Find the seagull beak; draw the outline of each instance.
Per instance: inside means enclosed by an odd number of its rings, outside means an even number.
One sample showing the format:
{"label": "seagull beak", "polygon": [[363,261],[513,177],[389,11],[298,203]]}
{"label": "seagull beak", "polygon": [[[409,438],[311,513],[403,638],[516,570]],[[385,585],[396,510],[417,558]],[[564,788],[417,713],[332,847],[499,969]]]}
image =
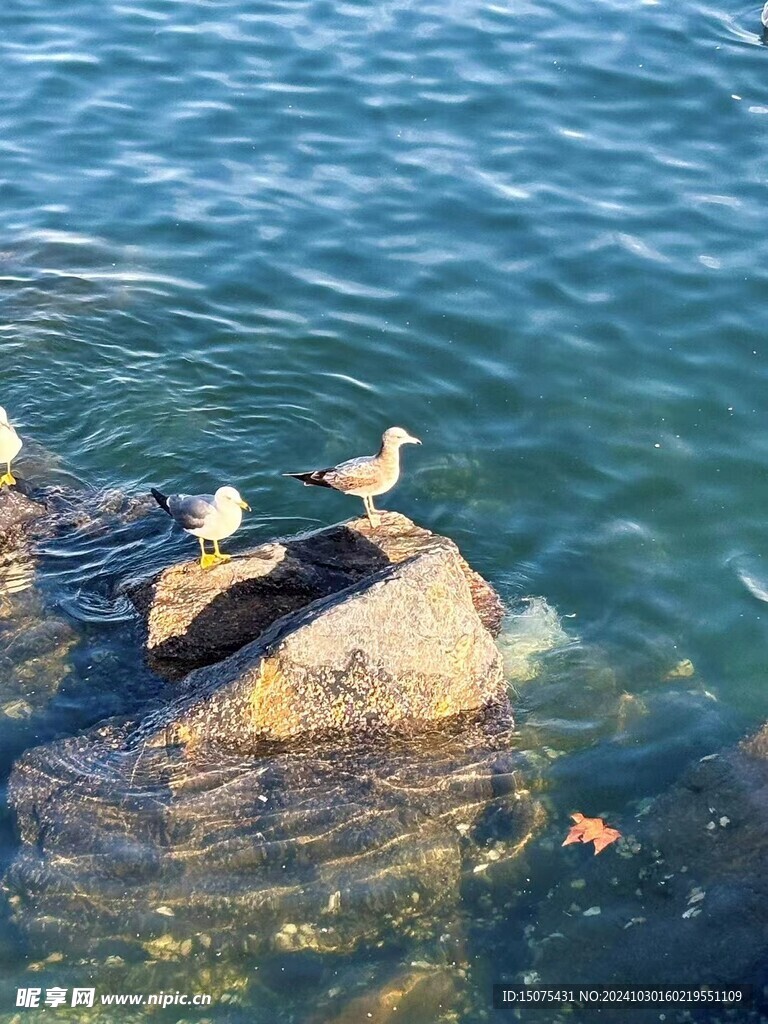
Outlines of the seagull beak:
{"label": "seagull beak", "polygon": [[406,439],[406,443],[411,443],[419,445],[423,444],[418,438],[409,435]]}
{"label": "seagull beak", "polygon": [[248,503],[243,500],[242,500],[237,504],[243,509],[250,512],[251,508]]}

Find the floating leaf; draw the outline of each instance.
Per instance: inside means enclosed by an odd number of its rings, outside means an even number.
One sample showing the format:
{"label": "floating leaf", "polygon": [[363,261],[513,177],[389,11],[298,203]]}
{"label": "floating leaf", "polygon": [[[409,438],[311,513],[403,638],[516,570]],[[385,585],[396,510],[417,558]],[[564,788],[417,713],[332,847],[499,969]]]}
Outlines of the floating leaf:
{"label": "floating leaf", "polygon": [[578,812],[570,815],[575,824],[571,828],[562,846],[578,842],[585,843],[593,842],[595,856],[606,847],[620,838],[621,834],[618,830],[608,827],[602,818],[588,818]]}

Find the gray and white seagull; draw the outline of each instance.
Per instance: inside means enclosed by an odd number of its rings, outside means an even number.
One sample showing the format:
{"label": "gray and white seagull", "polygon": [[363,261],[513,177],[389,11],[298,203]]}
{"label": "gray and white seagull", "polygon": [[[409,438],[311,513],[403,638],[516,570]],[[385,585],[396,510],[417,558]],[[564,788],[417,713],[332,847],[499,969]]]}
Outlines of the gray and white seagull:
{"label": "gray and white seagull", "polygon": [[[230,560],[231,556],[220,552],[218,542],[234,533],[241,524],[243,509],[250,511],[250,507],[233,486],[223,486],[218,488],[214,495],[188,495],[180,494],[167,496],[152,487],[151,492],[158,504],[188,533],[198,538],[201,549],[200,567],[205,569]],[[206,553],[205,540],[212,541],[215,553]]]}
{"label": "gray and white seagull", "polygon": [[299,473],[287,473],[283,475],[298,479],[306,486],[317,486],[331,488],[346,494],[361,497],[371,526],[376,527],[380,521],[372,499],[389,491],[398,481],[400,473],[400,449],[403,444],[421,444],[421,441],[400,427],[391,427],[384,432],[380,449],[376,455],[354,458],[329,468]]}

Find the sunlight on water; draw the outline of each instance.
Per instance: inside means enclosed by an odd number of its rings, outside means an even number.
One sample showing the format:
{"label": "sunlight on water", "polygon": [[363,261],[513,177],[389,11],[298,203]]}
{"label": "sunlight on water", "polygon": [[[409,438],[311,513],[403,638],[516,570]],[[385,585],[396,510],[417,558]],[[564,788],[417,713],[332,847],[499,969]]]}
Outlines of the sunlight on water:
{"label": "sunlight on water", "polygon": [[[686,1],[555,5],[270,2],[256,9],[237,0],[59,5],[35,0],[0,11],[2,238],[0,253],[0,398],[25,440],[17,476],[55,509],[29,542],[0,553],[0,852],[0,1020],[12,1014],[18,985],[111,985],[114,991],[210,990],[215,1002],[202,1019],[313,1024],[389,1023],[396,1004],[413,1024],[475,1024],[489,1013],[489,984],[550,969],[563,981],[590,948],[608,965],[642,933],[636,889],[661,877],[649,809],[690,768],[765,720],[766,483],[765,204],[766,48],[756,4],[723,10]],[[170,696],[142,660],[140,630],[122,587],[197,551],[149,497],[149,487],[197,494],[230,482],[252,505],[231,550],[351,516],[360,503],[330,490],[295,487],[280,474],[376,451],[383,428],[398,422],[422,439],[385,505],[454,540],[510,608],[499,640],[515,712],[514,730],[437,735],[395,750],[277,752],[257,762],[186,763],[176,752],[119,750],[121,730]],[[576,809],[607,815],[627,839],[586,866],[561,845],[563,825]],[[694,858],[685,846],[666,906],[683,907],[663,931],[682,949],[706,915],[685,917]],[[704,839],[725,842],[729,806]],[[82,1020],[115,1019],[99,1008]]]}

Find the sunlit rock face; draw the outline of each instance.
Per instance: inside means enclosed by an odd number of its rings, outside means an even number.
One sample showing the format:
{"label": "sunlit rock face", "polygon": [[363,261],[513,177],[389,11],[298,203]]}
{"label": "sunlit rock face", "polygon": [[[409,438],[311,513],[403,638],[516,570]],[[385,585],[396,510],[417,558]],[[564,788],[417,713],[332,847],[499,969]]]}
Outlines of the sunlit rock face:
{"label": "sunlit rock face", "polygon": [[503,605],[493,588],[466,564],[454,542],[418,526],[402,514],[383,512],[380,525],[373,530],[365,517],[307,533],[266,543],[210,571],[201,571],[197,561],[169,567],[150,580],[131,584],[125,589],[138,610],[145,629],[145,647],[154,671],[175,679],[195,668],[219,661],[252,641],[282,617],[305,608],[310,604],[365,582],[389,567],[426,552],[438,550],[454,554],[482,624],[494,636],[498,634],[503,614]]}
{"label": "sunlit rock face", "polygon": [[241,645],[233,655],[189,674],[181,685],[179,698],[141,723],[135,742],[210,744],[246,753],[265,741],[282,741],[308,736],[357,738],[369,734],[413,733],[435,722],[480,712],[510,717],[502,658],[491,633],[500,603],[493,589],[467,566],[453,542],[417,527],[403,516],[389,513],[376,531],[358,521],[266,546],[211,572],[188,567],[166,571],[153,583],[132,592],[146,617],[149,650],[180,655],[184,664],[193,656],[211,658],[224,635],[224,648]]}
{"label": "sunlit rock face", "polygon": [[464,877],[479,878],[490,872],[524,873],[526,846],[543,824],[544,812],[534,790],[539,768],[534,757],[514,751],[508,731],[492,735],[482,729],[336,750],[300,748],[240,759],[210,746],[190,757],[182,748],[131,747],[129,726],[104,726],[88,734],[29,751],[18,761],[9,787],[23,845],[4,882],[16,921],[41,948],[76,955],[115,955],[165,960],[256,952],[346,952],[361,944],[415,943],[439,934],[455,914]]}
{"label": "sunlit rock face", "polygon": [[[664,795],[640,807],[637,819],[620,822],[625,837],[597,858],[575,846],[560,856],[560,882],[541,905],[532,937],[533,962],[528,966],[547,984],[568,976],[575,983],[598,983],[691,985],[705,983],[715,988],[735,984],[765,985],[768,981],[768,882],[765,867],[768,854],[768,725],[739,745],[701,759]],[[658,1009],[646,1017],[641,1014],[638,1020],[658,1019]],[[634,892],[634,904],[626,900]]]}

